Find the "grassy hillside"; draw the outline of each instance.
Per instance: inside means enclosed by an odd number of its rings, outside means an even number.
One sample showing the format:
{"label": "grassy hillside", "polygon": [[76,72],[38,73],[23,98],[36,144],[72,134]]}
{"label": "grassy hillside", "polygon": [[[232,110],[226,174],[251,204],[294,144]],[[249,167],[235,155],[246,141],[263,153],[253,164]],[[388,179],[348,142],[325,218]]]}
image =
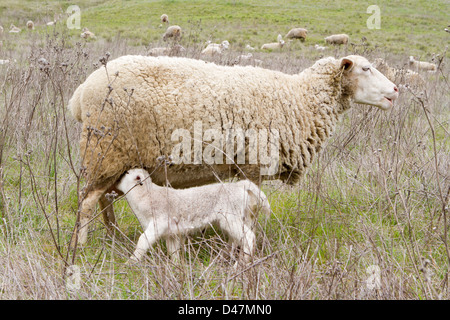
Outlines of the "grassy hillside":
{"label": "grassy hillside", "polygon": [[[87,27],[102,38],[112,41],[117,35],[132,40],[132,44],[146,44],[159,41],[163,32],[159,19],[161,13],[167,13],[172,24],[177,24],[183,27],[187,36],[194,36],[197,41],[228,39],[234,47],[244,47],[247,43],[259,48],[264,43],[274,41],[279,33],[284,36],[291,27],[306,27],[309,31],[309,37],[305,45],[322,44],[325,36],[334,33],[348,33],[354,43],[358,43],[364,35],[371,44],[381,46],[390,52],[423,56],[443,51],[443,44],[448,43],[449,35],[442,30],[448,25],[449,2],[436,0],[404,1],[377,1],[381,15],[381,29],[368,29],[366,23],[370,15],[366,11],[371,2],[346,0],[336,1],[257,1],[253,0],[243,1],[194,0],[150,1],[129,0],[93,1],[82,0],[75,3],[81,8],[81,27]],[[1,24],[6,28],[12,23],[22,27],[29,18],[41,25],[57,16],[64,25],[65,21],[65,9],[73,2],[67,1],[17,1],[7,0],[0,5]],[[78,36],[80,32],[74,29],[71,34]]]}

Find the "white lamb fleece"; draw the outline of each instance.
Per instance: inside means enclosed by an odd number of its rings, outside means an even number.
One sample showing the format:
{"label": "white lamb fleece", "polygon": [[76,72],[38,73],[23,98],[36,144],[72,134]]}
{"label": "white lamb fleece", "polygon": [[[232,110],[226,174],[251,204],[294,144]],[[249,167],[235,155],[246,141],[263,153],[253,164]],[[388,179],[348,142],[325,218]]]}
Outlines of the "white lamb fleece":
{"label": "white lamb fleece", "polygon": [[[248,179],[257,183],[263,179],[280,179],[287,183],[296,185],[330,136],[344,111],[350,108],[352,102],[374,105],[383,109],[389,109],[398,95],[396,86],[375,69],[369,71],[370,63],[362,56],[348,56],[341,59],[325,58],[298,74],[291,75],[276,71],[250,66],[222,66],[198,60],[175,57],[124,56],[108,62],[106,73],[104,65],[95,71],[77,88],[69,102],[69,108],[73,116],[83,124],[80,142],[80,150],[89,187],[81,206],[81,228],[88,223],[98,201],[102,209],[106,209],[104,196],[127,170],[138,167],[154,172],[151,179],[160,186],[168,180],[174,188],[183,188],[202,185],[233,177]],[[161,156],[170,156],[178,141],[172,141],[172,135],[177,128],[187,130],[193,138],[195,121],[201,122],[203,132],[212,129],[223,132],[227,129],[253,130],[257,132],[264,130],[276,130],[279,134],[279,154],[278,172],[272,176],[261,176],[261,163],[230,164],[182,163],[168,166],[166,172],[157,159]],[[86,229],[80,236],[79,243],[84,243],[87,238]],[[189,158],[194,159],[192,148]]]}
{"label": "white lamb fleece", "polygon": [[144,230],[138,241],[136,250],[131,258],[133,260],[140,260],[150,247],[160,238],[166,238],[169,254],[177,253],[181,246],[181,240],[176,236],[182,236],[203,228],[216,225],[228,234],[232,243],[240,245],[243,251],[244,257],[248,261],[254,253],[255,243],[254,225],[260,211],[267,215],[270,215],[270,205],[264,193],[254,184],[247,180],[240,181],[235,183],[220,183],[185,189],[174,189],[167,187],[161,187],[152,183],[149,173],[142,169],[132,169],[125,174],[117,185],[117,189],[123,192],[130,206],[140,222]]}

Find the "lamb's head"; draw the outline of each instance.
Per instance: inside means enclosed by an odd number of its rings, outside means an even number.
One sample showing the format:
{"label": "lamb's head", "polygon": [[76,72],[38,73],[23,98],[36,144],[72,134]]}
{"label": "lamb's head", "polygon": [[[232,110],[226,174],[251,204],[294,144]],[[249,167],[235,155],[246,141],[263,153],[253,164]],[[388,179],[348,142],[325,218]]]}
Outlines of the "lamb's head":
{"label": "lamb's head", "polygon": [[343,76],[345,79],[345,85],[350,93],[350,95],[354,102],[362,104],[366,104],[376,106],[384,110],[390,109],[393,105],[394,100],[398,98],[399,93],[397,86],[385,77],[382,73],[372,66],[370,62],[363,57],[355,55],[351,55],[340,59],[340,68],[343,69]]}
{"label": "lamb's head", "polygon": [[142,169],[131,169],[126,172],[122,177],[118,183],[117,182],[116,188],[121,191],[125,194],[129,192],[132,189],[137,186],[140,186],[144,184],[149,184],[151,183],[151,179],[149,174],[146,170]]}

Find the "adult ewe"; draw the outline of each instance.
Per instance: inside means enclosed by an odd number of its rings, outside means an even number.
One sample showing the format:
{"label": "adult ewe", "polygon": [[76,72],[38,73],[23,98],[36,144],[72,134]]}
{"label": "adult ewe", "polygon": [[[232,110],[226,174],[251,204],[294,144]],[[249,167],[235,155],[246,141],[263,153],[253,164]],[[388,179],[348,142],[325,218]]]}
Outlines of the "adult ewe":
{"label": "adult ewe", "polygon": [[285,37],[288,39],[300,39],[301,41],[305,41],[307,36],[307,29],[301,28],[293,28],[287,33]]}
{"label": "adult ewe", "polygon": [[346,34],[335,34],[337,35],[332,35],[325,38],[326,43],[335,45],[339,45],[343,44],[347,45],[349,40],[349,36]]}
{"label": "adult ewe", "polygon": [[[114,222],[114,215],[109,196],[105,196],[124,172],[135,167],[144,168],[151,172],[153,182],[161,186],[168,181],[175,189],[206,184],[235,176],[258,182],[262,179],[280,179],[288,183],[297,183],[334,129],[342,113],[350,108],[352,100],[357,103],[373,105],[385,110],[391,108],[398,95],[398,88],[361,56],[350,56],[340,59],[330,57],[322,59],[300,73],[293,75],[251,66],[222,66],[193,59],[170,57],[123,56],[107,63],[107,73],[104,66],[95,71],[77,88],[69,102],[69,108],[73,116],[83,123],[80,144],[80,149],[87,185],[81,196],[79,232],[78,240],[82,245],[87,239],[87,225],[93,214],[98,201],[107,226]],[[174,132],[192,133],[199,121],[205,134],[199,138],[209,142],[214,138],[207,137],[208,129],[215,129],[222,132],[228,129],[278,132],[279,140],[270,140],[278,144],[276,174],[266,177],[261,175],[262,160],[236,165],[232,163],[199,161],[195,144],[193,149],[183,149],[185,161],[164,167],[160,165],[160,157],[174,154],[174,147],[180,143],[173,139]],[[219,145],[214,154],[222,156],[223,146]],[[228,156],[238,163],[237,154]],[[245,140],[245,150],[249,149],[249,141]],[[199,144],[197,134],[192,141]]]}
{"label": "adult ewe", "polygon": [[167,41],[169,39],[174,39],[172,40],[177,41],[181,38],[182,32],[182,31],[181,27],[177,25],[174,25],[167,28],[165,33],[163,35],[163,41]]}

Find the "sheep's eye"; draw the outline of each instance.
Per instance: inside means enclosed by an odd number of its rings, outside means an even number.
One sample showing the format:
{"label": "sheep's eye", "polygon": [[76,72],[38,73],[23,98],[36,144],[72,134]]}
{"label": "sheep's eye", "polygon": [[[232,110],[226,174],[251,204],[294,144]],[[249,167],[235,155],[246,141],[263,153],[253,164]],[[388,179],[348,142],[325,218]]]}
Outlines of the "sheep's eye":
{"label": "sheep's eye", "polygon": [[363,72],[364,71],[366,71],[370,70],[370,67],[366,66],[368,67],[362,67]]}
{"label": "sheep's eye", "polygon": [[136,180],[141,180],[140,176],[138,176],[137,175]]}

